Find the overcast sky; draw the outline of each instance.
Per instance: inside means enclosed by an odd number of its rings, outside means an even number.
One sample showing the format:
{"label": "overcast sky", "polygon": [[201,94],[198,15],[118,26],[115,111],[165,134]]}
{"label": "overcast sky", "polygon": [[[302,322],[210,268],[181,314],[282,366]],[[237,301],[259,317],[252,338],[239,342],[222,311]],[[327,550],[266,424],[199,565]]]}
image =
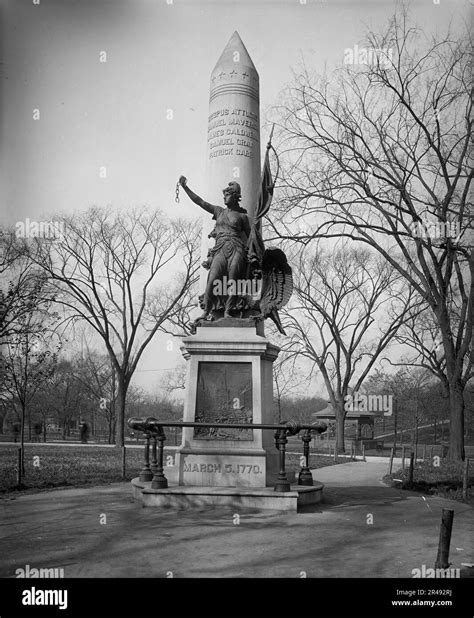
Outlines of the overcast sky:
{"label": "overcast sky", "polygon": [[[26,218],[40,220],[58,212],[82,211],[92,205],[124,207],[146,204],[169,215],[199,216],[193,205],[183,199],[179,206],[174,203],[175,183],[182,172],[196,190],[204,188],[209,84],[211,71],[234,30],[238,31],[259,73],[263,147],[269,130],[265,125],[266,109],[277,103],[280,90],[291,80],[292,70],[303,59],[318,71],[330,70],[343,61],[345,48],[352,47],[362,40],[366,24],[378,29],[393,14],[395,3],[389,0],[262,0],[167,0],[35,0],[2,0],[2,74],[0,144],[2,207],[1,225],[11,225]],[[468,19],[472,0],[415,0],[409,3],[414,17],[424,29],[443,31],[451,19],[456,25]],[[159,337],[143,358],[137,381],[150,387],[160,372],[149,371],[174,366],[180,357],[178,346],[166,355],[160,354],[167,338]],[[100,178],[100,167],[106,167],[106,178]],[[168,109],[173,109],[173,120],[166,119]],[[33,119],[34,110],[39,110],[40,119]]]}

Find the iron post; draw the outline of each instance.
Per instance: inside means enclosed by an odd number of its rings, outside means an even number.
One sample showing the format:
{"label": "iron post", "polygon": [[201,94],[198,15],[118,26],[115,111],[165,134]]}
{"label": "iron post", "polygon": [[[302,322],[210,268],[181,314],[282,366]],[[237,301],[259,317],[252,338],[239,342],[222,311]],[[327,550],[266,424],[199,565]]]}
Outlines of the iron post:
{"label": "iron post", "polygon": [[151,470],[155,475],[156,473],[158,468],[157,453],[157,439],[156,435],[151,436],[152,443],[151,441],[152,451],[151,466]]}
{"label": "iron post", "polygon": [[291,488],[287,476],[285,468],[285,446],[287,442],[287,429],[280,429],[275,432],[275,444],[279,451],[279,457],[280,469],[275,485],[274,490],[280,492],[289,492]]}
{"label": "iron post", "polygon": [[166,439],[165,433],[163,427],[159,426],[156,434],[154,437],[154,442],[158,441],[158,458],[156,470],[155,474],[154,474],[151,486],[154,489],[164,489],[168,487],[168,482],[166,477],[164,473],[163,463],[164,447],[164,442]]}
{"label": "iron post", "polygon": [[310,449],[309,445],[311,440],[311,430],[306,429],[302,437],[303,445],[303,453],[305,460],[305,465],[301,469],[298,478],[298,485],[311,486],[313,485],[313,478],[309,466],[309,461]]}
{"label": "iron post", "polygon": [[148,482],[153,480],[153,474],[150,467],[150,434],[146,431],[146,437],[144,455],[144,464],[139,476],[139,481],[144,482]]}

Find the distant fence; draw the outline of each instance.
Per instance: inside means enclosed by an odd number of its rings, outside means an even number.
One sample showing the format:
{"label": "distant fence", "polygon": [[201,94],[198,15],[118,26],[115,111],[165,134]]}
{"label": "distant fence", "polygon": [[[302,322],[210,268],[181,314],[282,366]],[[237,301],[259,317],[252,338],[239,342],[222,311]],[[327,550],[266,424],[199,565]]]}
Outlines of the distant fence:
{"label": "distant fence", "polygon": [[[70,430],[69,435],[64,438],[62,431],[47,431],[46,436],[46,442],[50,442],[81,443],[81,438],[78,430]],[[88,435],[87,443],[96,444],[109,444],[109,436],[108,431],[100,430]],[[181,428],[177,427],[171,427],[168,432],[168,446],[177,446],[181,444]],[[126,443],[130,445],[144,443],[144,436],[139,432],[126,434],[125,439]],[[20,434],[10,431],[0,434],[0,442],[7,442],[20,443]],[[44,442],[44,435],[32,432],[30,441],[28,430],[25,433],[25,442],[30,443],[35,443]],[[116,441],[113,439],[112,444]]]}
{"label": "distant fence", "polygon": [[[415,448],[410,442],[403,444],[397,444],[396,448],[393,453],[393,458],[409,458],[411,452],[413,451],[416,460],[425,460],[437,456],[443,459],[447,457],[449,449],[448,444],[418,444]],[[392,454],[393,442],[380,439],[375,439],[371,440],[345,440],[345,454],[381,456],[389,458]],[[325,455],[333,455],[336,443],[335,439],[325,440],[320,440],[316,439],[311,442],[311,453]],[[465,454],[466,458],[474,459],[474,446],[465,445]]]}
{"label": "distant fence", "polygon": [[[392,452],[393,441],[386,441],[382,439],[373,438],[375,439],[351,440],[352,439],[345,440],[345,451],[347,454],[364,455],[373,455],[390,457]],[[423,459],[436,456],[443,458],[447,456],[448,448],[448,444],[418,444],[415,448],[408,442],[404,444],[397,444],[396,449],[394,451],[394,457],[398,458],[404,455],[408,457],[412,450],[415,453],[416,459]],[[334,451],[336,444],[336,439],[322,440],[314,439],[311,445],[313,453],[331,455]],[[474,447],[465,446],[466,456],[471,457]]]}

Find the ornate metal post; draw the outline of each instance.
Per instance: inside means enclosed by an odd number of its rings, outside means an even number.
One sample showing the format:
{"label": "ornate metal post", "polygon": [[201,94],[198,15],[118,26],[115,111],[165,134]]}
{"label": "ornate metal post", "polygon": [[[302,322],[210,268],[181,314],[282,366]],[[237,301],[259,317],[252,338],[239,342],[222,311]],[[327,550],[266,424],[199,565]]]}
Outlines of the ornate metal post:
{"label": "ornate metal post", "polygon": [[144,482],[148,482],[152,480],[153,476],[150,466],[149,452],[150,448],[150,434],[147,432],[145,432],[146,438],[144,456],[144,465],[140,473],[139,477],[139,481]]}
{"label": "ornate metal post", "polygon": [[151,436],[152,444],[152,451],[151,466],[151,470],[153,474],[156,474],[158,468],[157,457],[157,439],[156,435]]}
{"label": "ornate metal post", "polygon": [[164,427],[158,426],[156,436],[153,438],[158,441],[158,458],[156,470],[155,474],[154,474],[151,486],[154,489],[163,489],[168,487],[168,482],[164,474],[163,462],[164,448],[164,442],[166,438],[163,428]]}
{"label": "ornate metal post", "polygon": [[274,490],[280,492],[286,492],[290,491],[290,484],[287,477],[285,467],[285,446],[287,442],[287,429],[280,429],[275,432],[275,445],[279,450],[279,454],[280,470],[275,485]]}
{"label": "ornate metal post", "polygon": [[309,466],[309,453],[310,449],[309,445],[311,440],[311,430],[306,429],[302,437],[303,445],[303,454],[305,458],[305,466],[301,468],[298,478],[298,485],[313,486],[313,478]]}

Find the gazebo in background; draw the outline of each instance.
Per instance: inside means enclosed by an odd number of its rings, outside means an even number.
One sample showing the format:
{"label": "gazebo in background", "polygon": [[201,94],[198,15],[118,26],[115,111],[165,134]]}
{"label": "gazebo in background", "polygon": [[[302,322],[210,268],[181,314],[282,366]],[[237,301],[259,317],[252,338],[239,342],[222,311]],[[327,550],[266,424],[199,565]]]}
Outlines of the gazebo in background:
{"label": "gazebo in background", "polygon": [[[345,419],[345,434],[348,439],[356,440],[356,443],[363,441],[368,446],[367,442],[374,440],[374,420],[377,414],[375,411],[347,411]],[[332,404],[328,401],[328,406],[324,409],[318,412],[311,414],[315,421],[323,420],[328,422],[328,430],[325,437],[329,440],[335,440],[335,430],[336,416]]]}

